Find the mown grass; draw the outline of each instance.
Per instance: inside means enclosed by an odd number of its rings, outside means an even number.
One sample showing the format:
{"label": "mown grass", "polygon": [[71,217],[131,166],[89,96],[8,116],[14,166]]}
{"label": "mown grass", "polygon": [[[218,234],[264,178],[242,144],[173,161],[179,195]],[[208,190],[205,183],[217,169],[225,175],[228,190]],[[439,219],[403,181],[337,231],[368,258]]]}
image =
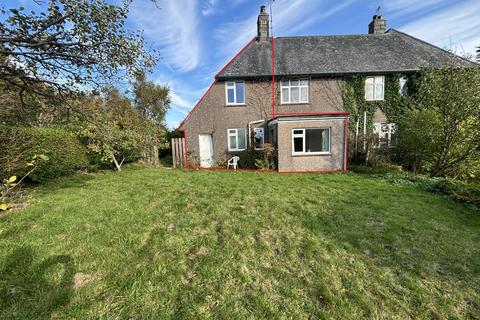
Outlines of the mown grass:
{"label": "mown grass", "polygon": [[323,174],[283,175],[263,173],[190,171],[133,166],[120,173],[113,172],[64,178],[38,188],[34,194],[34,201],[25,209],[0,217],[0,319],[82,318],[225,319],[290,318],[295,319],[355,319],[366,318],[389,319],[443,319],[447,318],[480,319],[480,211],[409,186],[393,185],[354,174]]}

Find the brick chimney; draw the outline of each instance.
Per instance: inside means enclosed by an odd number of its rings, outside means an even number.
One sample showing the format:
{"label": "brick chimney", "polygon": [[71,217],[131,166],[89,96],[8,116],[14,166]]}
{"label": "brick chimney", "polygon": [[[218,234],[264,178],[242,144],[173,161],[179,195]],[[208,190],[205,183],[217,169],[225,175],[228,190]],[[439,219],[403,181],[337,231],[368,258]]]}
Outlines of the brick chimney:
{"label": "brick chimney", "polygon": [[368,27],[369,29],[368,33],[371,34],[382,34],[386,32],[387,24],[387,20],[386,20],[380,15],[374,15],[373,18],[372,23],[371,21]]}
{"label": "brick chimney", "polygon": [[260,15],[259,13],[257,24],[258,32],[257,37],[257,41],[261,42],[264,41],[268,41],[269,39],[270,26],[269,25],[269,16],[267,12],[266,13],[266,8],[265,6],[261,6],[260,11]]}

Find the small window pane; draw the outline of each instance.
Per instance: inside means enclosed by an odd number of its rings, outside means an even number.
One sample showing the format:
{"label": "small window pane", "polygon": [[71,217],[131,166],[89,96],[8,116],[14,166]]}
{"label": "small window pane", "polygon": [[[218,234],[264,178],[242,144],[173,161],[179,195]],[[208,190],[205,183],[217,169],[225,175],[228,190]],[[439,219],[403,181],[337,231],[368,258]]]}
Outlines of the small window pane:
{"label": "small window pane", "polygon": [[282,88],[282,101],[285,102],[289,102],[289,89],[287,88]]}
{"label": "small window pane", "polygon": [[288,87],[289,85],[289,81],[282,81],[281,84],[282,87]]}
{"label": "small window pane", "polygon": [[301,86],[308,86],[308,80],[301,80],[300,83]]}
{"label": "small window pane", "polygon": [[294,137],[294,152],[303,152],[303,138],[301,137]]}
{"label": "small window pane", "polygon": [[291,87],[295,86],[299,86],[299,81],[297,80],[293,80],[291,81],[290,82],[290,86],[293,86]]}
{"label": "small window pane", "polygon": [[330,130],[328,129],[324,129],[322,132],[322,151],[325,152],[330,152]]}
{"label": "small window pane", "polygon": [[229,137],[230,145],[230,149],[237,149],[237,142],[236,135],[230,135]]}
{"label": "small window pane", "polygon": [[299,129],[300,130],[293,130],[293,134],[296,135],[303,135],[303,130]]}
{"label": "small window pane", "polygon": [[232,88],[233,89],[228,89],[227,92],[228,99],[228,103],[235,103],[234,93],[234,89]]}
{"label": "small window pane", "polygon": [[308,90],[305,86],[305,88],[301,88],[301,101],[303,102],[307,102],[308,100]]}
{"label": "small window pane", "polygon": [[301,101],[299,99],[299,88],[297,87],[292,87],[290,91],[291,91],[290,94],[291,94],[291,98],[290,102],[297,102]]}
{"label": "small window pane", "polygon": [[375,85],[375,100],[382,100],[383,98],[383,84],[379,84]]}
{"label": "small window pane", "polygon": [[384,78],[382,77],[375,77],[375,84],[383,84],[383,82]]}
{"label": "small window pane", "polygon": [[325,131],[322,129],[306,129],[305,135],[306,137],[306,152],[322,152],[323,140],[322,131]]}
{"label": "small window pane", "polygon": [[241,104],[245,103],[244,102],[244,83],[242,82],[236,82],[236,96],[237,100],[236,103]]}
{"label": "small window pane", "polygon": [[256,128],[255,131],[255,135],[254,140],[256,150],[257,149],[261,149],[263,148],[264,140],[264,133],[262,128]]}
{"label": "small window pane", "polygon": [[240,129],[238,129],[238,149],[245,149],[246,147],[246,129],[242,128]]}
{"label": "small window pane", "polygon": [[365,98],[368,100],[373,100],[374,96],[373,97],[374,90],[374,86],[369,84],[367,84],[365,90]]}
{"label": "small window pane", "polygon": [[234,87],[234,82],[228,82],[226,83],[227,87]]}
{"label": "small window pane", "polygon": [[372,77],[367,77],[366,82],[366,84],[373,84],[374,82],[374,78]]}

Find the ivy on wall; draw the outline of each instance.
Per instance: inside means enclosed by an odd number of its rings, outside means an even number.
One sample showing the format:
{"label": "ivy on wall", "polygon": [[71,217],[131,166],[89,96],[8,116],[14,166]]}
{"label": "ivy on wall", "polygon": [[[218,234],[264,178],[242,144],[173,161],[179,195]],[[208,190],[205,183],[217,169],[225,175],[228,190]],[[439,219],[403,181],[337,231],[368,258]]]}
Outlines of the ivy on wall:
{"label": "ivy on wall", "polygon": [[[345,109],[350,113],[351,119],[349,125],[352,136],[350,138],[350,149],[353,153],[353,158],[356,159],[360,148],[359,144],[363,144],[367,147],[361,152],[368,153],[370,143],[365,143],[366,139],[372,135],[374,115],[377,109],[381,110],[390,121],[395,123],[398,118],[408,109],[410,93],[414,91],[416,81],[414,76],[409,76],[407,84],[409,95],[403,97],[400,93],[400,79],[403,74],[396,73],[385,75],[384,100],[380,101],[367,101],[365,98],[365,85],[366,75],[358,75],[348,76],[344,78],[345,84],[343,95],[343,101]],[[363,135],[364,121],[364,114],[366,114],[366,120],[367,136]]]}

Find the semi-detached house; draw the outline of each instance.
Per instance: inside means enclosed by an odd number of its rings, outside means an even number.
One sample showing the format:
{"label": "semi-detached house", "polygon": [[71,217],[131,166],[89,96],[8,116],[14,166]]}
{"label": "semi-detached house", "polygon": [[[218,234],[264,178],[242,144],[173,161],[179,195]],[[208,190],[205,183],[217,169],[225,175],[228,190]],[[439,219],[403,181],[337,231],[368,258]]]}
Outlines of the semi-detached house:
{"label": "semi-detached house", "polygon": [[[405,87],[409,75],[425,67],[436,67],[454,59],[463,64],[469,63],[465,60],[431,44],[394,29],[386,30],[387,21],[381,16],[375,15],[368,27],[368,34],[323,36],[270,37],[269,17],[264,7],[261,7],[257,25],[258,33],[216,76],[214,83],[179,127],[184,133],[186,150],[190,165],[194,163],[203,167],[214,167],[219,161],[242,152],[250,146],[261,150],[266,143],[273,144],[277,149],[278,172],[319,171],[346,171],[348,147],[348,114],[343,106],[342,94],[346,76],[361,75],[364,79],[366,100],[383,100],[385,91],[385,76],[394,73],[402,74],[400,81],[401,90]],[[388,125],[388,120],[381,111],[376,111],[373,124],[379,130],[392,130],[393,126]]]}

